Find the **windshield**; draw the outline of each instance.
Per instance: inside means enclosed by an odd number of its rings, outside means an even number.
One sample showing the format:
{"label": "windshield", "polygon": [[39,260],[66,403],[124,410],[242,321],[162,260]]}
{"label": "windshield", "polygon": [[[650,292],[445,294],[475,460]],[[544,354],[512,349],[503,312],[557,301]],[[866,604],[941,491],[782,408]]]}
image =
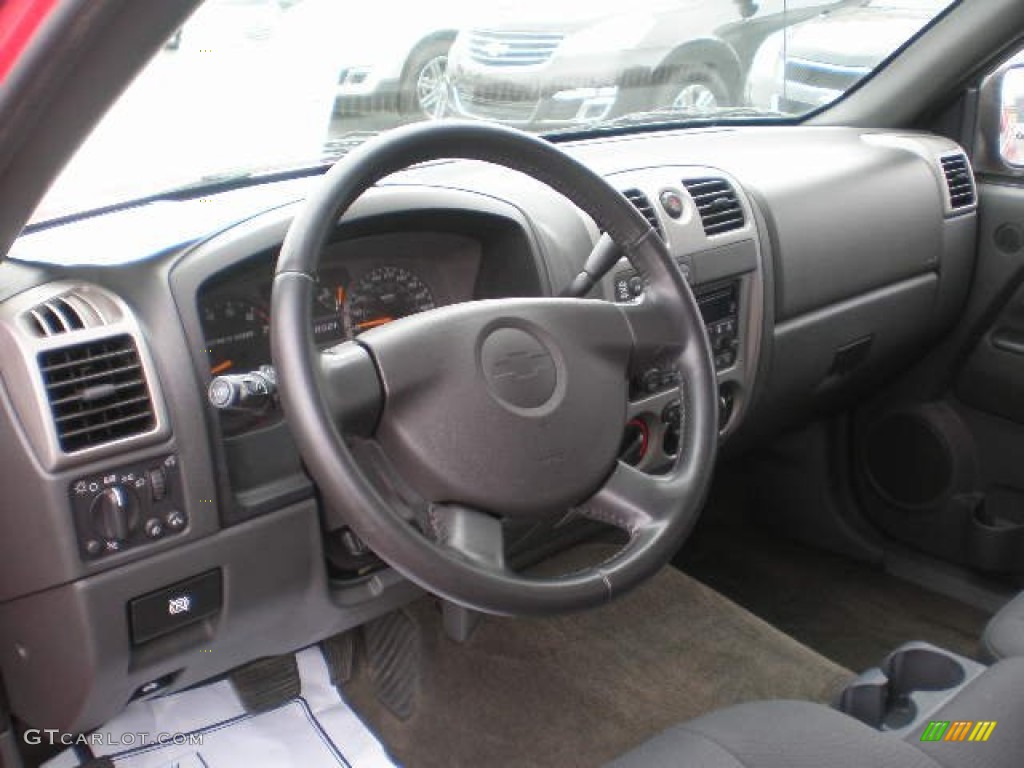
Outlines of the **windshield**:
{"label": "windshield", "polygon": [[914,10],[933,15],[938,13],[946,7],[949,3],[944,0],[871,0],[869,4],[874,7],[888,9],[897,9]]}
{"label": "windshield", "polygon": [[35,212],[33,223],[164,194],[214,189],[219,182],[330,163],[366,138],[409,122],[457,118],[498,122],[535,132],[569,134],[749,120],[790,121],[834,101],[884,61],[948,5],[944,0],[603,0],[522,0],[365,3],[355,6],[342,0],[206,0],[154,57],[87,139]]}

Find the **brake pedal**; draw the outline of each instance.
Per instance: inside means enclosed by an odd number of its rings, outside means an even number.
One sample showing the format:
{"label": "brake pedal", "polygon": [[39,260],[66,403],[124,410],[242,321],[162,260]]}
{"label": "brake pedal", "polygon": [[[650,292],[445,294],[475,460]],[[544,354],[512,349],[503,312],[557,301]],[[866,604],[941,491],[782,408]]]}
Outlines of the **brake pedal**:
{"label": "brake pedal", "polygon": [[256,714],[275,709],[300,695],[301,685],[297,663],[294,655],[291,654],[260,659],[233,670],[228,676],[247,713]]}

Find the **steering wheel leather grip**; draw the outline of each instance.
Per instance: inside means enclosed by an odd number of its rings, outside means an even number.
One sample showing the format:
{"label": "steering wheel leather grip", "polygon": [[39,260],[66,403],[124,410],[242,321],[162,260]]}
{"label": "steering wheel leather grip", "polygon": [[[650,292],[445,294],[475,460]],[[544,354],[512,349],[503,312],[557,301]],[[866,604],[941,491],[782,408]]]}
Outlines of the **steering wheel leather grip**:
{"label": "steering wheel leather grip", "polygon": [[[669,561],[689,532],[703,503],[713,467],[717,443],[716,380],[695,297],[659,236],[627,200],[605,180],[549,142],[510,128],[469,121],[414,124],[371,139],[335,165],[297,213],[279,255],[272,296],[271,343],[285,414],[302,458],[324,497],[380,557],[423,588],[469,608],[499,614],[552,614],[600,605],[642,582]],[[622,305],[596,300],[559,298],[487,300],[444,307],[389,323],[322,353],[313,345],[310,320],[320,253],[340,218],[364,192],[386,176],[415,164],[440,159],[477,159],[525,173],[555,189],[581,208],[616,242],[646,280],[642,300]],[[555,578],[533,578],[512,572],[504,564],[501,519],[564,515],[569,508],[627,531],[630,540],[613,558],[593,568]],[[682,425],[680,450],[669,472],[651,477],[615,460],[625,420],[628,375],[655,360],[672,359],[681,374]]]}

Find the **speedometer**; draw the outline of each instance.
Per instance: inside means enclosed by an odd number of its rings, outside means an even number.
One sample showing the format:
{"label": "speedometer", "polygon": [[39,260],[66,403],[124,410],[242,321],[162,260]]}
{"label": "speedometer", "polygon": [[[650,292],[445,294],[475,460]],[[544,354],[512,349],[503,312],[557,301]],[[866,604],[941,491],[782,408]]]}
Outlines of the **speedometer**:
{"label": "speedometer", "polygon": [[435,301],[430,289],[420,277],[406,268],[391,266],[380,266],[366,273],[351,287],[348,300],[348,311],[352,334],[357,334],[406,316],[435,308]]}

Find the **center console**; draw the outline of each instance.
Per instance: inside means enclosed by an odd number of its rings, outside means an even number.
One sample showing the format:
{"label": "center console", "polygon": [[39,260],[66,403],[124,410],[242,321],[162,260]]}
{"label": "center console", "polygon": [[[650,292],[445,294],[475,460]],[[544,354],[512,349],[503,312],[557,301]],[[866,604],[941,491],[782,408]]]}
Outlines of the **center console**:
{"label": "center console", "polygon": [[[736,363],[741,341],[739,285],[738,279],[698,289],[696,298],[714,358],[715,370],[719,372],[729,369]],[[617,302],[632,301],[642,295],[642,282],[635,270],[622,270],[615,274],[615,293]],[[644,374],[638,388],[649,393],[657,392],[664,385],[675,386],[679,382],[669,374],[667,379],[659,369],[652,369]]]}
{"label": "center console", "polygon": [[[613,175],[612,179],[665,243],[669,254],[692,289],[701,316],[716,375],[718,390],[720,435],[723,440],[739,428],[751,399],[763,332],[764,284],[762,252],[754,205],[739,182],[717,168],[693,166],[641,168]],[[680,399],[681,382],[678,372],[668,360],[655,362],[632,377],[625,438],[620,459],[645,471],[657,472],[669,464],[678,452],[680,420],[686,417]],[[645,279],[627,260],[622,260],[606,278],[606,298],[620,304],[642,301]]]}
{"label": "center console", "polygon": [[[748,388],[749,352],[754,348],[748,333],[750,301],[745,304],[742,297],[751,290],[749,275],[717,280],[694,288],[718,380],[718,415],[720,432],[724,433],[735,420],[739,395]],[[623,461],[654,470],[658,461],[670,459],[678,452],[681,406],[677,394],[681,383],[679,373],[670,363],[656,363],[632,377],[630,383],[630,400],[633,404],[623,443]],[[613,299],[620,304],[641,299],[644,282],[634,268],[621,268],[613,273]],[[678,259],[677,263],[686,275],[692,279],[690,260]]]}
{"label": "center console", "polygon": [[[947,732],[950,722],[934,722],[931,726],[945,726],[939,734],[934,727],[925,728],[931,717],[987,669],[985,665],[924,642],[909,642],[898,648],[883,659],[878,666],[865,671],[844,688],[837,700],[838,709],[874,728],[904,736],[925,727],[920,741],[961,740],[972,738],[970,733]],[[969,724],[965,721],[953,726],[964,726]]]}

